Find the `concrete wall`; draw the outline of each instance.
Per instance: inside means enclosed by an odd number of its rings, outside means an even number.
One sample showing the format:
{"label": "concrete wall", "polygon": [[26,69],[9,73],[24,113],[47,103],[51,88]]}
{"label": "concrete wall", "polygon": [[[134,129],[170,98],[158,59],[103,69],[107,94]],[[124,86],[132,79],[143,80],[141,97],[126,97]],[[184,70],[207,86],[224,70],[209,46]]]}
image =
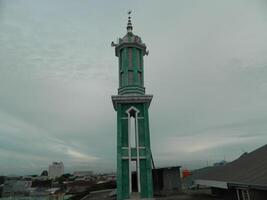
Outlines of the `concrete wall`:
{"label": "concrete wall", "polygon": [[176,168],[170,168],[172,169],[167,169],[163,170],[163,190],[167,192],[180,191],[181,189],[181,185],[180,170]]}
{"label": "concrete wall", "polygon": [[166,168],[154,169],[153,172],[153,178],[154,194],[157,195],[162,196],[166,196],[172,194],[179,193],[181,190],[181,182],[180,171],[180,167],[169,167],[171,168]]}

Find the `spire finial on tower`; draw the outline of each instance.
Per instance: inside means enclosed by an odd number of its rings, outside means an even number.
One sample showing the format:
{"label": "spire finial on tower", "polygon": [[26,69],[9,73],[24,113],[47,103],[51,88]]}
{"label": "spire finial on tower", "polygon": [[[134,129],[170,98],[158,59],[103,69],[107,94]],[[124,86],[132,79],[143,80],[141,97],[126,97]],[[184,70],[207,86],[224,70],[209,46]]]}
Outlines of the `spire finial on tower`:
{"label": "spire finial on tower", "polygon": [[128,13],[128,18],[127,29],[127,33],[131,33],[133,28],[132,25],[131,20],[131,16],[130,16],[132,12],[132,10],[129,10]]}

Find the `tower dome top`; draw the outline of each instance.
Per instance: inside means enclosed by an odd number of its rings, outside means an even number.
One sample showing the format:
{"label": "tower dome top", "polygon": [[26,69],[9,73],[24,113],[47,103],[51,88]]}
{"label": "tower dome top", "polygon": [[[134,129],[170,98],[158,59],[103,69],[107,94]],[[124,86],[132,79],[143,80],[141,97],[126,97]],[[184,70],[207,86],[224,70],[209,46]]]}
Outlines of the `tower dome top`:
{"label": "tower dome top", "polygon": [[137,43],[142,44],[142,42],[141,37],[137,36],[138,35],[133,34],[133,27],[131,19],[131,15],[132,11],[129,11],[128,14],[129,15],[128,18],[127,28],[126,26],[127,31],[126,35],[122,38],[119,38],[119,44],[124,43]]}
{"label": "tower dome top", "polygon": [[113,47],[115,47],[115,53],[117,57],[118,55],[120,50],[126,47],[126,48],[130,47],[134,47],[142,50],[142,54],[144,55],[148,55],[148,51],[146,51],[146,46],[144,42],[143,44],[141,37],[140,37],[137,35],[133,34],[133,28],[130,14],[131,14],[132,11],[129,11],[128,14],[128,21],[126,29],[127,29],[127,32],[124,37],[118,39],[116,43],[112,42],[111,45]]}
{"label": "tower dome top", "polygon": [[140,43],[141,45],[142,41],[141,38],[138,36],[133,34],[132,29],[133,31],[133,28],[131,19],[131,15],[132,11],[130,11],[132,10],[128,11],[128,19],[127,28],[126,26],[127,31],[126,35],[122,38],[119,39],[119,44],[122,43]]}

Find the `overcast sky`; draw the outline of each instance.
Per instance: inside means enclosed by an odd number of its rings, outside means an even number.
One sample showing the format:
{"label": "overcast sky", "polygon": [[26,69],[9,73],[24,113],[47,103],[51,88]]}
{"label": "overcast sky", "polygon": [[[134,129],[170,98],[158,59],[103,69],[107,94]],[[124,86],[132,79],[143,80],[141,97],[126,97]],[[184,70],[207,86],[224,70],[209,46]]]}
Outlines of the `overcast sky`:
{"label": "overcast sky", "polygon": [[152,150],[156,166],[179,165],[190,168],[196,168],[224,159],[231,161],[244,152],[253,150],[267,143],[267,0],[200,0],[136,1],[72,0],[0,0],[0,174],[24,174],[41,173],[53,161],[63,161],[68,172],[77,170],[112,171],[116,170],[116,115],[111,102],[111,95],[117,93],[118,83],[118,66],[114,51],[109,44],[126,33],[127,13],[129,9],[133,9],[132,20],[135,34],[140,35],[148,47],[150,54],[145,59],[145,83],[147,94],[155,95],[150,107],[150,128]]}

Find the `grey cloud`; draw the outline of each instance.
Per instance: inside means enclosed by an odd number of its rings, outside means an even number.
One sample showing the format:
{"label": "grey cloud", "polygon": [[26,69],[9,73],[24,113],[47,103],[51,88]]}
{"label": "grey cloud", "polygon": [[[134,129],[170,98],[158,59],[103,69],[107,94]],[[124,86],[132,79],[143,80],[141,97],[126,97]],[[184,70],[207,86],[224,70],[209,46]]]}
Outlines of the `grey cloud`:
{"label": "grey cloud", "polygon": [[[150,110],[150,126],[153,155],[157,165],[175,164],[194,167],[206,165],[207,160],[214,161],[222,159],[224,155],[230,160],[240,155],[243,149],[248,151],[266,143],[267,139],[264,135],[266,133],[267,89],[266,77],[267,73],[266,2],[261,0],[253,1],[215,1],[211,0],[199,1],[170,1],[163,3],[159,1],[118,1],[111,3],[104,1],[41,1],[31,0],[26,2],[19,0],[14,1],[2,0],[0,6],[0,139],[1,158],[0,173],[28,173],[32,170],[41,172],[52,160],[63,160],[68,171],[76,169],[114,170],[116,166],[116,115],[109,96],[117,93],[117,59],[114,54],[114,49],[110,49],[110,42],[124,35],[127,17],[125,13],[130,7],[134,10],[133,15],[134,32],[142,37],[151,52],[145,59],[145,81],[147,93],[154,95]],[[15,164],[12,159],[15,155],[20,165],[9,168]],[[169,149],[168,143],[172,138],[174,142]],[[30,146],[24,144],[31,140]],[[217,143],[218,137],[223,141]]]}

